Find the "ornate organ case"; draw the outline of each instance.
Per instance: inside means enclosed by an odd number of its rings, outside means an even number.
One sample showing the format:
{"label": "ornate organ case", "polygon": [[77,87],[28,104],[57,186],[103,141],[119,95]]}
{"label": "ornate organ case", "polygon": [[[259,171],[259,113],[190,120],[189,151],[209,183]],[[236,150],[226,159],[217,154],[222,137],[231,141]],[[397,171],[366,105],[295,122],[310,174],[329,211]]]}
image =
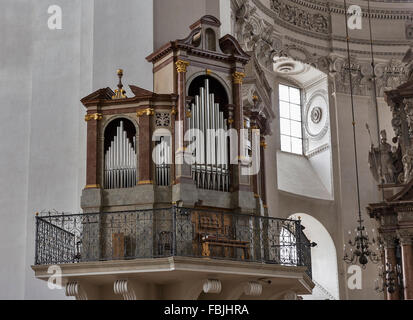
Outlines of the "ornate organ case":
{"label": "ornate organ case", "polygon": [[[127,223],[115,215],[102,215],[96,225],[88,224],[86,233],[95,235],[100,244],[100,255],[121,259],[144,249],[145,241],[135,240],[145,234],[154,236],[154,247],[162,246],[162,250],[170,250],[172,222],[167,219],[167,209],[173,204],[183,207],[192,208],[190,222],[192,253],[205,256],[234,256],[240,254],[247,260],[251,251],[250,242],[239,234],[239,230],[250,228],[248,216],[224,215],[223,211],[262,215],[266,213],[264,159],[265,135],[269,134],[268,125],[273,116],[269,110],[271,91],[256,61],[243,51],[237,41],[229,35],[219,38],[220,21],[211,16],[204,16],[190,27],[190,33],[187,38],[170,42],[146,58],[153,64],[154,92],[130,85],[134,97],[127,97],[122,82],[123,70],[118,70],[119,82],[115,91],[109,88],[100,89],[80,100],[88,111],[85,117],[87,124],[87,169],[86,186],[82,192],[81,205],[84,212],[110,212],[131,211],[130,219]],[[252,154],[253,148],[261,155],[260,165],[261,169],[258,174],[250,175],[243,173],[243,167],[248,167],[243,157]],[[252,130],[241,131],[241,129],[261,129],[261,137],[257,140],[252,140]],[[189,129],[200,131],[200,139],[184,136]],[[152,214],[134,210],[158,208],[157,213]],[[246,142],[241,144],[241,134],[248,135]],[[236,144],[236,154],[231,153],[231,144]],[[187,162],[187,156],[194,156],[195,162]],[[208,137],[208,130],[214,130],[213,138]],[[229,131],[236,132],[236,137],[228,136]],[[242,89],[244,80],[247,85]]]}
{"label": "ornate organ case", "polygon": [[[170,206],[173,202],[188,207],[198,207],[217,208],[230,211],[261,214],[265,205],[265,182],[263,178],[265,135],[269,133],[268,123],[274,115],[259,111],[259,104],[270,105],[270,91],[268,83],[257,83],[257,79],[263,77],[256,74],[258,66],[241,48],[238,42],[230,34],[219,38],[220,22],[214,16],[205,16],[190,26],[190,34],[184,39],[171,41],[147,57],[147,61],[153,63],[154,92],[130,85],[134,97],[126,97],[122,82],[122,70],[118,70],[119,82],[118,87],[114,92],[109,88],[99,89],[81,100],[87,110],[87,182],[82,194],[81,205],[85,212],[132,210],[138,209]],[[210,147],[196,141],[195,149],[188,148],[193,140],[184,139],[188,129],[199,129],[206,142],[207,129],[236,130],[239,136],[242,128],[261,129],[261,143],[258,147],[261,154],[261,172],[257,175],[242,175],[242,154],[251,153],[251,140],[244,145],[237,141],[239,152],[236,161],[230,161],[231,156],[228,136],[218,133]],[[197,156],[195,163],[190,164],[184,159],[190,153]],[[242,89],[244,80],[248,82],[246,91]],[[246,77],[246,67],[249,73]]]}
{"label": "ornate organ case", "polygon": [[[189,142],[183,138],[188,129],[199,129],[203,133],[205,144],[207,144],[206,129],[236,129],[239,135],[245,123],[242,94],[242,85],[245,75],[245,67],[250,58],[241,48],[237,41],[229,35],[219,38],[220,22],[213,16],[204,16],[192,25],[188,37],[168,43],[149,56],[147,60],[153,63],[154,79],[154,91],[159,94],[174,92],[178,95],[177,108],[177,120],[183,124],[175,129],[176,159],[184,159],[186,152],[194,152],[187,149]],[[198,156],[195,163],[191,165],[179,160],[175,165],[174,185],[172,187],[173,201],[181,200],[184,205],[234,209],[252,213],[256,208],[252,180],[252,176],[241,174],[242,161],[231,165],[228,143],[225,137],[218,137],[214,145],[205,146],[205,150],[197,144],[195,154],[206,161],[199,161]]]}

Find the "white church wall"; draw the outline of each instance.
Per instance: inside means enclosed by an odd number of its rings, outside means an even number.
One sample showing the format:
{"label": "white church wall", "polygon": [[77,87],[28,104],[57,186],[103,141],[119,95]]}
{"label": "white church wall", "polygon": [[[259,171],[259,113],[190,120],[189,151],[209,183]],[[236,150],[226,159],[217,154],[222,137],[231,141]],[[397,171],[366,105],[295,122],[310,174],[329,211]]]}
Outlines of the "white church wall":
{"label": "white church wall", "polygon": [[113,1],[78,1],[69,2],[65,1],[54,1],[62,7],[63,19],[63,30],[48,30],[47,25],[49,1],[37,1],[31,15],[33,35],[32,49],[28,54],[31,58],[29,68],[33,69],[30,85],[31,100],[29,126],[30,130],[29,137],[30,152],[26,159],[28,166],[27,208],[22,210],[26,216],[27,227],[23,225],[17,233],[23,235],[27,232],[25,261],[17,267],[25,269],[25,273],[16,274],[16,278],[21,278],[25,274],[25,290],[15,298],[40,299],[56,299],[65,297],[63,290],[59,292],[49,290],[46,283],[36,279],[30,266],[34,261],[34,212],[46,209],[75,212],[79,212],[80,194],[85,184],[85,159],[86,149],[85,140],[86,126],[84,120],[85,111],[79,100],[84,96],[99,88],[108,86],[115,87],[117,83],[116,69],[122,67],[125,71],[125,84],[135,84],[152,90],[152,67],[144,58],[153,51],[153,12],[152,1],[140,2],[129,0],[121,6]]}
{"label": "white church wall", "polygon": [[154,19],[155,23],[154,28],[154,49],[156,50],[169,41],[185,38],[190,32],[189,26],[200,18],[205,15],[212,15],[218,18],[221,22],[221,36],[227,34],[231,34],[231,10],[230,1],[226,0],[176,0],[172,1],[154,0]]}
{"label": "white church wall", "polygon": [[[352,231],[351,237],[354,238],[358,212],[357,201],[355,163],[350,97],[345,94],[336,94],[337,99],[336,118],[336,122],[338,133],[337,141],[338,145],[339,163],[339,172],[340,203],[338,203],[338,209],[341,215],[342,223],[341,232],[344,244],[349,240],[348,231]],[[370,172],[367,161],[367,155],[370,144],[368,135],[365,127],[365,123],[371,120],[371,109],[373,106],[370,102],[371,98],[363,96],[354,96],[354,102],[356,125],[356,137],[358,157],[359,179],[362,219],[364,219],[366,228],[370,235],[374,227],[372,221],[367,215],[365,208],[368,204],[378,200],[378,190]],[[378,299],[382,298],[374,292],[374,281],[377,277],[377,266],[369,263],[366,269],[362,274],[362,290],[346,288],[348,299]],[[341,261],[345,274],[341,275],[347,279],[347,275],[348,265]],[[340,261],[343,256],[343,248],[338,248],[338,254]]]}
{"label": "white church wall", "polygon": [[8,10],[0,10],[0,25],[2,46],[0,54],[0,97],[2,102],[0,122],[0,133],[3,138],[0,147],[0,204],[1,208],[0,239],[0,256],[2,257],[0,265],[0,299],[18,299],[24,296],[25,250],[26,242],[25,231],[27,207],[28,161],[29,145],[31,86],[31,61],[28,53],[31,49],[31,40],[32,34],[30,30],[32,5],[27,1],[3,0],[2,5]]}

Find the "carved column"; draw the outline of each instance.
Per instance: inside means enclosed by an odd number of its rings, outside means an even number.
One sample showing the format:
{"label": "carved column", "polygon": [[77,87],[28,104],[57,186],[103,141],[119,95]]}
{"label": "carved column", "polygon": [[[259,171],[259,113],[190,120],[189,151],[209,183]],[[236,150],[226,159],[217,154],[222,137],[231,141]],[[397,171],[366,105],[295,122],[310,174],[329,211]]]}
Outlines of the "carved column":
{"label": "carved column", "polygon": [[178,110],[177,119],[178,121],[182,121],[182,127],[177,129],[180,131],[178,132],[179,140],[178,148],[184,147],[185,118],[186,96],[186,92],[185,88],[186,84],[186,75],[187,69],[189,62],[182,60],[177,60],[175,64],[177,72],[177,91],[178,97],[177,106]]}
{"label": "carved column", "polygon": [[102,118],[102,114],[98,113],[94,113],[92,114],[88,114],[85,116],[85,120],[87,123],[87,161],[86,184],[86,189],[91,188],[100,188],[98,181],[98,163],[97,154],[99,133],[98,132],[98,123]]}
{"label": "carved column", "polygon": [[[258,198],[261,196],[259,189],[262,186],[260,185],[259,184],[259,176],[261,173],[261,171],[257,173],[259,174],[254,175],[252,179],[252,187],[255,197]],[[258,128],[257,123],[258,112],[256,111],[251,111],[249,115],[250,116],[251,128],[252,129]],[[261,168],[260,168],[261,170],[263,169]]]}
{"label": "carved column", "polygon": [[[396,243],[395,245],[396,238],[396,234],[391,233],[387,233],[382,235],[382,236],[384,242],[385,258],[386,263],[387,263],[391,264],[392,268],[396,268],[397,263],[396,256]],[[399,287],[396,282],[395,286],[395,290],[393,293],[387,292],[387,300],[400,300]],[[386,268],[385,264],[383,268]]]}
{"label": "carved column", "polygon": [[139,117],[139,142],[138,140],[139,148],[138,160],[139,174],[139,185],[148,184],[153,184],[153,180],[152,177],[153,173],[152,148],[152,119],[150,117],[154,115],[154,111],[152,108],[148,108],[137,112],[137,116]]}
{"label": "carved column", "polygon": [[[244,117],[242,101],[242,85],[245,74],[241,72],[236,71],[232,74],[233,84],[233,106],[234,104],[233,113],[233,118],[230,119],[233,128],[236,129],[238,136],[238,155],[243,154],[242,153],[240,140],[241,138],[241,129],[243,129]],[[232,170],[231,171],[232,177],[231,182],[231,186],[233,191],[250,191],[249,180],[249,176],[241,176],[241,167],[242,165],[240,157],[238,156],[238,164],[231,165]]]}
{"label": "carved column", "polygon": [[187,182],[192,182],[191,171],[190,165],[185,162],[185,156],[186,144],[184,140],[184,136],[186,129],[186,78],[187,68],[189,65],[188,61],[181,60],[177,60],[175,64],[177,72],[177,92],[178,96],[177,107],[177,113],[176,120],[178,120],[178,126],[175,126],[175,157],[176,155],[175,164],[176,162],[175,169],[176,183],[180,183],[184,180]]}
{"label": "carved column", "polygon": [[402,249],[402,262],[403,276],[404,292],[404,296],[405,300],[413,300],[413,229],[402,229],[398,230],[398,234],[400,241]]}
{"label": "carved column", "polygon": [[265,140],[265,136],[261,135],[260,146],[260,170],[259,174],[261,175],[261,197],[265,205],[267,202],[266,191],[266,187],[265,176],[266,178],[265,171],[265,150],[267,146],[267,144]]}

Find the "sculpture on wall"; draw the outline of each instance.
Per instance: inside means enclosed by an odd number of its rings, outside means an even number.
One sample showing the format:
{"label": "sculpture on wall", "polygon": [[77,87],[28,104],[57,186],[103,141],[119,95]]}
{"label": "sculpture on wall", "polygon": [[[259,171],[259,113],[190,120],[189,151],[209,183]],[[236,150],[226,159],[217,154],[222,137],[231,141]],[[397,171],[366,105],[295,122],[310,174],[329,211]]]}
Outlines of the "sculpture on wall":
{"label": "sculpture on wall", "polygon": [[[372,142],[371,147],[369,153],[369,165],[373,176],[378,183],[384,183],[388,184],[393,183],[400,183],[399,176],[402,170],[400,162],[400,158],[401,152],[400,148],[392,147],[387,141],[387,135],[386,130],[380,130],[380,145],[376,148]],[[366,123],[367,130],[370,132],[368,125]]]}

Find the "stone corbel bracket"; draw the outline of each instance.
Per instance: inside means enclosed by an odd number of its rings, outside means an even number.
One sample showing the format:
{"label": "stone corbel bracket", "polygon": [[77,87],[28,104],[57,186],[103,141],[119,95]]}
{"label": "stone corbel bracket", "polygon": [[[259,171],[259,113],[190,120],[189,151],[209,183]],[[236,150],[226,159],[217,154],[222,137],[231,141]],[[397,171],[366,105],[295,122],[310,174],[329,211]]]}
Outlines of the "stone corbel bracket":
{"label": "stone corbel bracket", "polygon": [[91,300],[98,299],[98,295],[97,288],[94,286],[83,282],[75,281],[71,281],[66,284],[65,291],[66,296],[70,297],[72,296],[76,298],[76,300]]}
{"label": "stone corbel bracket", "polygon": [[137,300],[137,296],[135,291],[134,284],[131,280],[116,280],[114,283],[114,293],[117,295],[122,295],[124,301],[125,300]]}

